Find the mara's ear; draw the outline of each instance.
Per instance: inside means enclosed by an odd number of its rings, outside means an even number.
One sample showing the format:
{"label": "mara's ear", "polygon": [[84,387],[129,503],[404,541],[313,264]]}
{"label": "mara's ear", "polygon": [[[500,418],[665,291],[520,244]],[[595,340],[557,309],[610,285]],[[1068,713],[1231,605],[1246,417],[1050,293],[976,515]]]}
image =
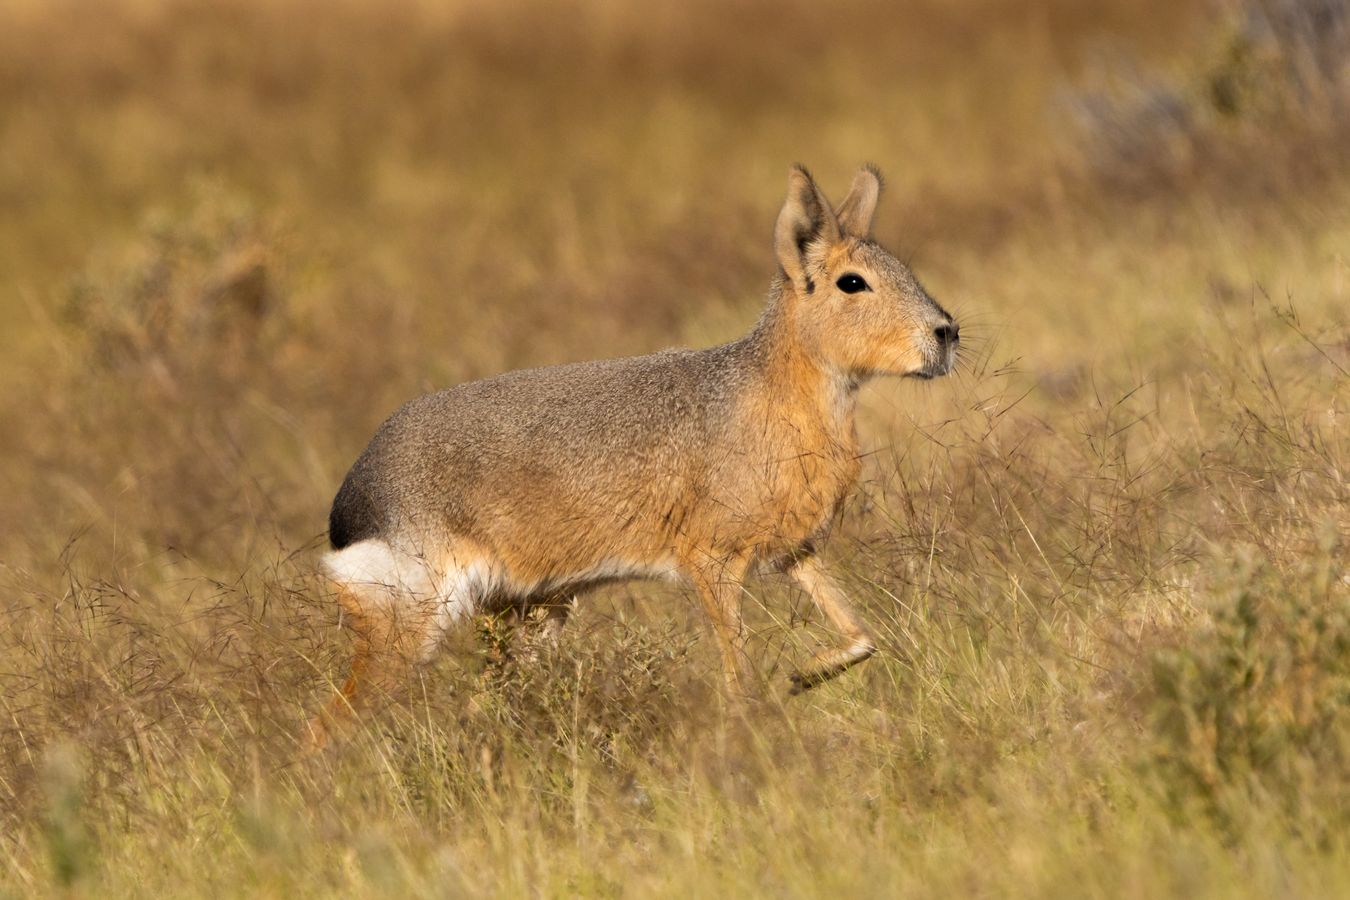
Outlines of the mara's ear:
{"label": "mara's ear", "polygon": [[809,246],[815,243],[833,244],[840,239],[838,222],[828,202],[804,167],[795,164],[790,171],[787,196],[775,226],[775,250],[779,264],[800,295],[810,294],[815,289],[807,272],[807,254]]}
{"label": "mara's ear", "polygon": [[869,164],[860,169],[855,178],[847,196],[840,206],[838,213],[839,226],[843,233],[853,237],[864,238],[870,234],[872,222],[883,185],[883,181],[879,171],[873,166]]}

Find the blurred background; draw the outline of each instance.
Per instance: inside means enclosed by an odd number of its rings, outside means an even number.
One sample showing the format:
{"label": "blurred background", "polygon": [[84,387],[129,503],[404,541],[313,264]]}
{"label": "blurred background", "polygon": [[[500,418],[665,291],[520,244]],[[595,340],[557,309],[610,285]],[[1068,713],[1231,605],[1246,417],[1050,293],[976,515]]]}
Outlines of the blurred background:
{"label": "blurred background", "polygon": [[[774,271],[769,241],[791,162],[804,162],[836,201],[864,161],[887,176],[875,232],[959,318],[968,353],[958,374],[931,385],[879,382],[864,395],[865,484],[842,522],[835,552],[884,637],[884,657],[785,724],[803,760],[838,751],[873,803],[799,835],[880,853],[853,877],[935,890],[1179,889],[1197,872],[1238,892],[1342,886],[1350,729],[1341,711],[1350,670],[1339,554],[1345,536],[1350,280],[1350,8],[1344,0],[969,0],[639,3],[431,0],[2,0],[0,10],[0,593],[1,794],[17,885],[27,889],[100,871],[109,884],[175,886],[192,870],[280,890],[350,853],[353,891],[391,858],[395,890],[434,892],[444,853],[484,851],[442,817],[469,802],[494,852],[536,840],[528,862],[459,876],[466,892],[601,892],[636,872],[616,831],[655,818],[703,853],[702,815],[732,824],[703,889],[755,889],[766,865],[792,872],[801,891],[857,887],[791,838],[764,850],[765,821],[720,780],[704,795],[674,749],[707,732],[709,653],[678,589],[622,586],[598,597],[579,629],[632,655],[564,647],[557,688],[515,681],[486,698],[453,664],[433,692],[477,697],[402,707],[350,758],[322,776],[288,769],[293,731],[341,674],[344,636],[312,573],[333,492],[376,426],[410,395],[510,369],[732,340],[752,324]],[[774,678],[819,630],[800,597],[767,583],[754,647]],[[180,848],[168,869],[117,824],[135,821],[161,850],[197,826],[237,841],[214,856]],[[820,772],[767,761],[780,809],[819,808]],[[637,802],[634,784],[685,778],[692,805]],[[477,761],[528,746],[509,788]],[[372,858],[345,824],[360,820],[392,842]],[[1277,598],[1259,628],[1238,615],[1239,598]],[[291,869],[266,863],[286,832]],[[1286,882],[1294,858],[1310,863],[1306,881]],[[1100,869],[1062,848],[1093,845]],[[1248,679],[1233,658],[1276,675]]]}

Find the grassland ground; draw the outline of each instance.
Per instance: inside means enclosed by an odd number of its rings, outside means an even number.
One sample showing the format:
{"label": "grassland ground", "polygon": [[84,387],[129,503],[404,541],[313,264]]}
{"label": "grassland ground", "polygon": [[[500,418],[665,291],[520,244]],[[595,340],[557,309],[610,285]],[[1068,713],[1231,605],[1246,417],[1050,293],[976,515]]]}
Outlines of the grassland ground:
{"label": "grassland ground", "polygon": [[[466,895],[1343,896],[1350,887],[1350,579],[1345,570],[1350,432],[1350,169],[1335,79],[1282,81],[1279,54],[1244,53],[1242,15],[1274,4],[1070,3],[775,4],[695,2],[641,14],[620,3],[460,5],[121,1],[100,5],[12,2],[0,38],[0,379],[0,895]],[[412,393],[511,368],[729,340],[752,323],[772,272],[769,236],[789,162],[800,159],[836,194],[864,158],[889,176],[876,236],[910,260],[932,293],[959,316],[969,352],[957,374],[936,383],[879,382],[864,397],[865,476],[827,551],[880,636],[881,654],[840,680],[788,701],[785,674],[829,636],[806,600],[774,577],[752,582],[745,597],[765,699],[738,717],[719,701],[717,656],[686,593],[676,586],[616,586],[587,598],[557,648],[530,665],[496,662],[491,622],[467,631],[341,751],[297,761],[298,729],[341,679],[348,638],[314,568],[331,493],[374,426]]]}

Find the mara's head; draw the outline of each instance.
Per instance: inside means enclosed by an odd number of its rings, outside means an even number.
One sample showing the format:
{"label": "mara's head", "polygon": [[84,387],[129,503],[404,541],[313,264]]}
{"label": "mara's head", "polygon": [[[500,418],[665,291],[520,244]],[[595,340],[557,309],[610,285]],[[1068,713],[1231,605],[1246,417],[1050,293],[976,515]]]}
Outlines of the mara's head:
{"label": "mara's head", "polygon": [[932,378],[952,371],[959,344],[959,329],[952,317],[928,295],[907,266],[869,237],[882,186],[879,172],[868,166],[858,172],[850,191],[836,212],[805,169],[796,165],[790,173],[787,197],[775,227],[775,250],[783,275],[783,299],[794,328],[804,347],[821,363],[853,379],[885,374]]}

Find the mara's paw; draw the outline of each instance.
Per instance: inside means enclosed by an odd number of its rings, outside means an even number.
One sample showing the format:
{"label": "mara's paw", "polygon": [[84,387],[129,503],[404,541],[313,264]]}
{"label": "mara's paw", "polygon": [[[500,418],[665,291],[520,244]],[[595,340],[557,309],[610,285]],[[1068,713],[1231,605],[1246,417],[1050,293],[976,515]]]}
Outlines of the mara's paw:
{"label": "mara's paw", "polygon": [[790,686],[788,695],[795,696],[837,676],[849,668],[867,659],[876,652],[876,645],[869,639],[861,639],[846,648],[824,651],[816,656],[810,665],[789,675]]}

